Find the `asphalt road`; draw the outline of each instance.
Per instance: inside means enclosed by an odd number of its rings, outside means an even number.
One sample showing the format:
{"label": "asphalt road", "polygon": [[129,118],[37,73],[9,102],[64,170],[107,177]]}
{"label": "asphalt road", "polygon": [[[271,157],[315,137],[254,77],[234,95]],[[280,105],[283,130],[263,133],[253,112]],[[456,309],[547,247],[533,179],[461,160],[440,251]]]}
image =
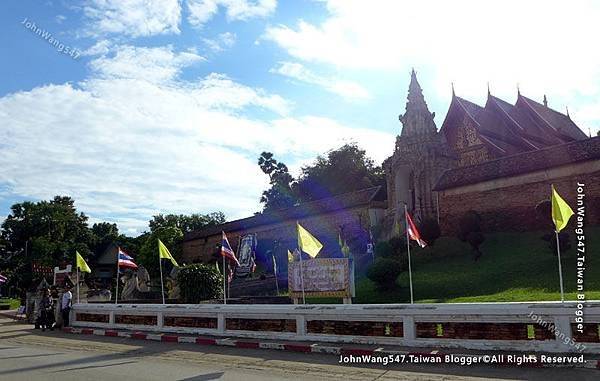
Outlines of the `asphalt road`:
{"label": "asphalt road", "polygon": [[283,351],[248,349],[143,341],[120,338],[74,335],[57,332],[33,330],[31,326],[18,323],[0,316],[0,380],[100,380],[104,381],[131,380],[240,380],[248,381],[261,380],[481,380],[600,380],[600,371],[584,369],[551,369],[480,366],[415,365],[363,366],[337,364],[340,356],[296,353]]}

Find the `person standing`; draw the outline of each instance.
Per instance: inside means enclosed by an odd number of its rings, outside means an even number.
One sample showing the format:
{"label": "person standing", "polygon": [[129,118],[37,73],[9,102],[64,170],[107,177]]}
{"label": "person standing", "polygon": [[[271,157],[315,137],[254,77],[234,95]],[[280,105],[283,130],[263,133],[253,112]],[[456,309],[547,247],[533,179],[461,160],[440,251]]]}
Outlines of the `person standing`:
{"label": "person standing", "polygon": [[44,332],[46,328],[50,328],[50,330],[53,330],[54,317],[54,313],[53,309],[54,303],[52,298],[51,298],[49,290],[45,288],[42,298],[40,302],[41,318],[41,327]]}
{"label": "person standing", "polygon": [[69,319],[72,302],[72,294],[70,285],[66,285],[65,290],[62,296],[61,301],[61,310],[63,322],[63,327],[68,327],[69,325]]}

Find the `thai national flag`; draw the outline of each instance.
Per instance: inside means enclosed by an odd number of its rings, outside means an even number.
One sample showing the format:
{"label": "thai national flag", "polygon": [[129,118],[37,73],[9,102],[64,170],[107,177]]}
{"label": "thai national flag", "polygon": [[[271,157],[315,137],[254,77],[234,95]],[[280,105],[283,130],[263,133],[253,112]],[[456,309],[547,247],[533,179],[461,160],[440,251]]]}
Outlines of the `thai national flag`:
{"label": "thai national flag", "polygon": [[227,238],[224,232],[222,232],[222,238],[221,255],[228,258],[232,260],[236,263],[237,266],[241,266],[240,265],[237,259],[233,250],[232,250]]}
{"label": "thai national flag", "polygon": [[423,240],[422,240],[419,233],[410,216],[407,211],[406,213],[407,227],[408,234],[410,238],[411,239],[417,242],[420,247],[423,248],[428,244]]}
{"label": "thai national flag", "polygon": [[138,266],[133,262],[133,258],[131,257],[120,248],[119,247],[118,256],[118,266],[123,266],[137,268]]}
{"label": "thai national flag", "polygon": [[0,283],[5,283],[8,279],[8,278],[0,274]]}

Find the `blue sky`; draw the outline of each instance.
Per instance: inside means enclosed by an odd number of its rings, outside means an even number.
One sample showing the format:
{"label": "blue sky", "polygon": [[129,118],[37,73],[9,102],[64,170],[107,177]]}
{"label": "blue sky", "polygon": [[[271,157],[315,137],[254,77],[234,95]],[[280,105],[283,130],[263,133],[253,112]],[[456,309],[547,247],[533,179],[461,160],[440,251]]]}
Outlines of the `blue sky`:
{"label": "blue sky", "polygon": [[164,0],[10,1],[0,2],[0,222],[15,201],[47,199],[57,194],[71,195],[92,221],[115,221],[123,232],[134,235],[146,229],[147,220],[154,214],[224,211],[230,219],[247,216],[260,209],[259,198],[268,181],[255,163],[261,151],[271,151],[295,173],[318,154],[356,140],[378,163],[392,154],[395,137],[400,131],[398,117],[404,110],[410,70],[415,67],[430,110],[436,112],[436,124],[440,127],[450,99],[450,85],[453,81],[458,95],[484,105],[488,81],[493,94],[514,103],[518,83],[523,94],[540,101],[546,93],[550,106],[562,112],[568,106],[572,117],[585,132],[600,129],[600,54],[594,37],[600,35],[600,8],[594,2],[518,1],[487,2],[469,1],[388,1]]}

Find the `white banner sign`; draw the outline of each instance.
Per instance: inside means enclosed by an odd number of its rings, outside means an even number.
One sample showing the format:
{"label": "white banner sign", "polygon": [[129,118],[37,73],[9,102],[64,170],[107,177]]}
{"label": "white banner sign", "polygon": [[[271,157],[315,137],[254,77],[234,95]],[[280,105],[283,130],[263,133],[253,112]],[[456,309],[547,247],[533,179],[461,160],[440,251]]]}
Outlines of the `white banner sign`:
{"label": "white banner sign", "polygon": [[[333,259],[319,259],[303,260],[302,265],[304,280],[304,289],[307,296],[330,296],[345,297],[350,296],[350,283],[349,260],[346,258],[335,258]],[[302,293],[302,285],[300,273],[300,261],[289,263],[288,272],[288,286],[291,297],[300,297]]]}

